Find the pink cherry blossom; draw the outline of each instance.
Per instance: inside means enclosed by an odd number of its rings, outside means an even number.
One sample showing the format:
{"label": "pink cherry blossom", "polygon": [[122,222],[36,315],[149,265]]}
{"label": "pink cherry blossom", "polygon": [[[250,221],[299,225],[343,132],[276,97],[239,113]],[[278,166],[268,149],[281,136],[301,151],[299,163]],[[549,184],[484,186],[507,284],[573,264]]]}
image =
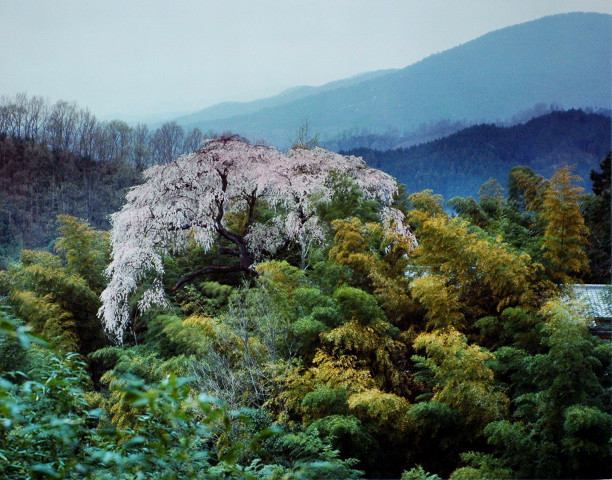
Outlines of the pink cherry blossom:
{"label": "pink cherry blossom", "polygon": [[[248,271],[259,261],[273,257],[293,243],[303,246],[322,241],[324,237],[323,227],[315,215],[314,203],[331,199],[333,192],[325,181],[332,172],[338,172],[349,176],[368,199],[376,199],[381,205],[381,212],[388,228],[393,228],[413,240],[411,232],[403,224],[403,214],[390,206],[398,185],[390,175],[367,166],[361,158],[341,155],[320,148],[291,150],[285,154],[271,147],[249,144],[233,138],[209,141],[199,152],[187,154],[168,164],[155,166],[144,172],[145,182],[131,190],[121,211],[112,215],[111,239],[113,258],[107,270],[111,282],[101,296],[102,304],[99,314],[109,336],[120,344],[130,320],[128,301],[130,296],[146,277],[153,279],[137,306],[142,312],[154,304],[164,305],[167,301],[163,286],[163,255],[183,252],[192,240],[208,251],[219,241],[224,244],[219,253],[236,257],[236,263],[228,266],[209,266],[185,276],[174,289],[200,275],[213,272]],[[227,218],[237,212],[246,218],[246,230],[241,233],[231,230]],[[264,223],[256,219],[256,207],[262,203],[276,215]]]}

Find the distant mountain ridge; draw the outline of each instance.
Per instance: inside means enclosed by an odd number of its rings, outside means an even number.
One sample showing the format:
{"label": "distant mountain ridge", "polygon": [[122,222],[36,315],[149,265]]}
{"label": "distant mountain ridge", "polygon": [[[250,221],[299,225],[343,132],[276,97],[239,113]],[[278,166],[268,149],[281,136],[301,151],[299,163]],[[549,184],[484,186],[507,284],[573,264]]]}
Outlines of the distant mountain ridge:
{"label": "distant mountain ridge", "polygon": [[422,124],[447,119],[451,121],[482,122],[502,121],[539,103],[559,105],[564,108],[612,108],[612,15],[593,13],[572,13],[551,16],[491,32],[476,39],[432,56],[400,70],[374,72],[319,87],[302,87],[287,91],[277,96],[255,102],[222,104],[176,119],[179,124],[189,128],[198,127],[205,131],[232,131],[252,139],[262,138],[277,146],[284,147],[304,117],[309,120],[312,130],[320,132],[323,141],[350,129],[369,129],[380,132],[388,128],[411,131]]}
{"label": "distant mountain ridge", "polygon": [[257,112],[266,108],[273,108],[278,106],[287,104],[305,97],[315,95],[324,92],[357,84],[361,82],[385,75],[397,69],[386,69],[356,75],[348,78],[330,82],[318,87],[308,86],[299,86],[290,88],[277,95],[268,98],[247,102],[223,102],[204,109],[192,114],[182,116],[176,121],[181,125],[200,122],[208,120],[224,119]]}
{"label": "distant mountain ridge", "polygon": [[490,178],[496,178],[502,185],[506,185],[508,174],[513,167],[521,165],[529,168],[549,179],[557,169],[565,165],[575,165],[575,173],[583,178],[582,186],[589,192],[591,188],[590,171],[597,170],[611,148],[612,122],[609,115],[571,110],[553,112],[512,127],[501,127],[490,124],[475,125],[443,138],[410,148],[381,151],[364,148],[353,149],[342,153],[360,156],[371,166],[382,170],[392,175],[412,193],[426,189],[433,189],[435,193],[442,194],[446,200],[456,196],[464,197],[469,196],[477,197],[479,187]]}

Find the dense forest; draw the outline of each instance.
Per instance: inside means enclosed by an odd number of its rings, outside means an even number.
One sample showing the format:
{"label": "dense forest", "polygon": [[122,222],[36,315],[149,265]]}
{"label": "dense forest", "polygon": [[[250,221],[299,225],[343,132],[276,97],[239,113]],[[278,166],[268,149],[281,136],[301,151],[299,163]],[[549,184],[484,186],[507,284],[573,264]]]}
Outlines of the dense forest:
{"label": "dense forest", "polygon": [[579,110],[570,110],[547,113],[520,124],[508,127],[485,124],[469,127],[446,137],[416,146],[387,150],[375,150],[364,148],[351,149],[343,152],[363,157],[369,165],[391,174],[412,193],[435,186],[436,191],[448,199],[457,196],[475,195],[480,185],[492,176],[503,183],[514,166],[527,166],[539,174],[549,177],[562,165],[576,165],[576,171],[586,182],[580,186],[590,189],[589,172],[597,167],[610,149],[612,125],[609,113],[589,113]]}
{"label": "dense forest", "polygon": [[[449,215],[442,196],[429,190],[407,193],[391,177],[352,158],[298,144],[286,154],[227,135],[207,143],[199,153],[150,168],[124,202],[105,192],[104,175],[124,189],[129,182],[111,161],[84,162],[42,144],[5,135],[2,142],[20,151],[36,150],[49,161],[46,191],[69,174],[81,196],[85,185],[117,212],[109,233],[96,205],[79,206],[78,216],[58,215],[57,238],[51,251],[23,249],[18,260],[0,272],[0,417],[0,464],[5,478],[175,479],[198,478],[306,479],[335,478],[608,478],[612,475],[609,439],[612,433],[612,344],[590,334],[591,319],[565,286],[591,279],[610,283],[610,155],[605,151],[590,175],[594,190],[585,196],[571,167],[561,165],[552,175],[542,176],[527,165],[510,169],[505,189],[497,180],[485,179],[476,197],[457,197],[448,202],[457,215]],[[33,215],[44,202],[69,202],[71,197],[57,194],[23,205]],[[54,174],[54,166],[70,167],[75,172]]]}
{"label": "dense forest", "polygon": [[197,150],[206,136],[196,128],[188,132],[173,122],[167,122],[152,132],[143,124],[132,127],[122,121],[116,120],[105,122],[100,121],[86,109],[65,101],[59,101],[53,104],[40,97],[19,94],[13,97],[0,97],[0,269],[16,258],[22,248],[50,248],[57,234],[55,218],[63,212],[86,220],[96,228],[106,229],[110,227],[108,216],[119,209],[123,202],[128,188],[141,181],[140,172],[151,165],[170,162],[181,154]]}

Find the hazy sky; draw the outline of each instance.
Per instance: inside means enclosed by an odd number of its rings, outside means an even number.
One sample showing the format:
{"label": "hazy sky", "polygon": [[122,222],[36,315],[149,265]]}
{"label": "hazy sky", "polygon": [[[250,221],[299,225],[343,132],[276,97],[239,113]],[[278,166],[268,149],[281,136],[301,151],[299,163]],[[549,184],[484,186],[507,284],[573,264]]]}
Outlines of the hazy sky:
{"label": "hazy sky", "polygon": [[261,98],[296,85],[317,85],[371,70],[404,67],[432,54],[471,40],[492,30],[553,14],[572,11],[592,11],[612,13],[612,0],[204,0],[0,0],[0,95],[13,95],[20,92],[47,97],[51,101],[72,99],[101,118],[194,111],[221,101]]}

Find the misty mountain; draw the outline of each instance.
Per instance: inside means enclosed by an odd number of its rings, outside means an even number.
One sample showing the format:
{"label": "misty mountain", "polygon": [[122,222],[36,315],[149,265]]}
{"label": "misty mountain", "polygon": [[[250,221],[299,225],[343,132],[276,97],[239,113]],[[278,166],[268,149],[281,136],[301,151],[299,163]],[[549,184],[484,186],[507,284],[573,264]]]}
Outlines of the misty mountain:
{"label": "misty mountain", "polygon": [[387,69],[360,74],[344,79],[331,82],[318,87],[308,86],[301,86],[290,88],[273,97],[247,102],[223,102],[204,109],[192,114],[181,116],[177,121],[180,125],[191,124],[197,125],[200,122],[230,118],[236,116],[246,115],[260,111],[264,109],[271,108],[287,104],[305,97],[312,96],[335,89],[352,86],[367,80],[373,79],[387,74],[396,71],[396,69]]}
{"label": "misty mountain", "polygon": [[551,16],[498,30],[399,70],[375,72],[319,87],[301,87],[287,91],[277,96],[255,102],[220,104],[176,120],[185,127],[198,127],[204,131],[232,131],[252,139],[262,138],[277,146],[286,146],[304,117],[309,120],[312,130],[320,132],[321,140],[326,141],[348,130],[368,130],[380,133],[390,128],[411,132],[423,125],[445,119],[470,123],[502,121],[537,104],[556,104],[564,108],[598,107],[610,109],[612,77],[612,16],[598,13],[571,13]]}
{"label": "misty mountain", "polygon": [[501,127],[490,124],[472,126],[447,137],[409,148],[384,151],[361,148],[350,150],[344,153],[363,157],[370,166],[380,169],[392,175],[412,193],[427,189],[433,189],[435,193],[442,194],[446,200],[456,196],[477,196],[479,187],[490,178],[495,178],[505,187],[510,170],[517,165],[527,166],[549,179],[558,168],[567,165],[575,165],[574,172],[583,178],[582,186],[589,192],[591,188],[590,171],[596,170],[610,149],[612,124],[610,116],[596,113],[586,113],[580,110],[554,112],[511,127]]}

